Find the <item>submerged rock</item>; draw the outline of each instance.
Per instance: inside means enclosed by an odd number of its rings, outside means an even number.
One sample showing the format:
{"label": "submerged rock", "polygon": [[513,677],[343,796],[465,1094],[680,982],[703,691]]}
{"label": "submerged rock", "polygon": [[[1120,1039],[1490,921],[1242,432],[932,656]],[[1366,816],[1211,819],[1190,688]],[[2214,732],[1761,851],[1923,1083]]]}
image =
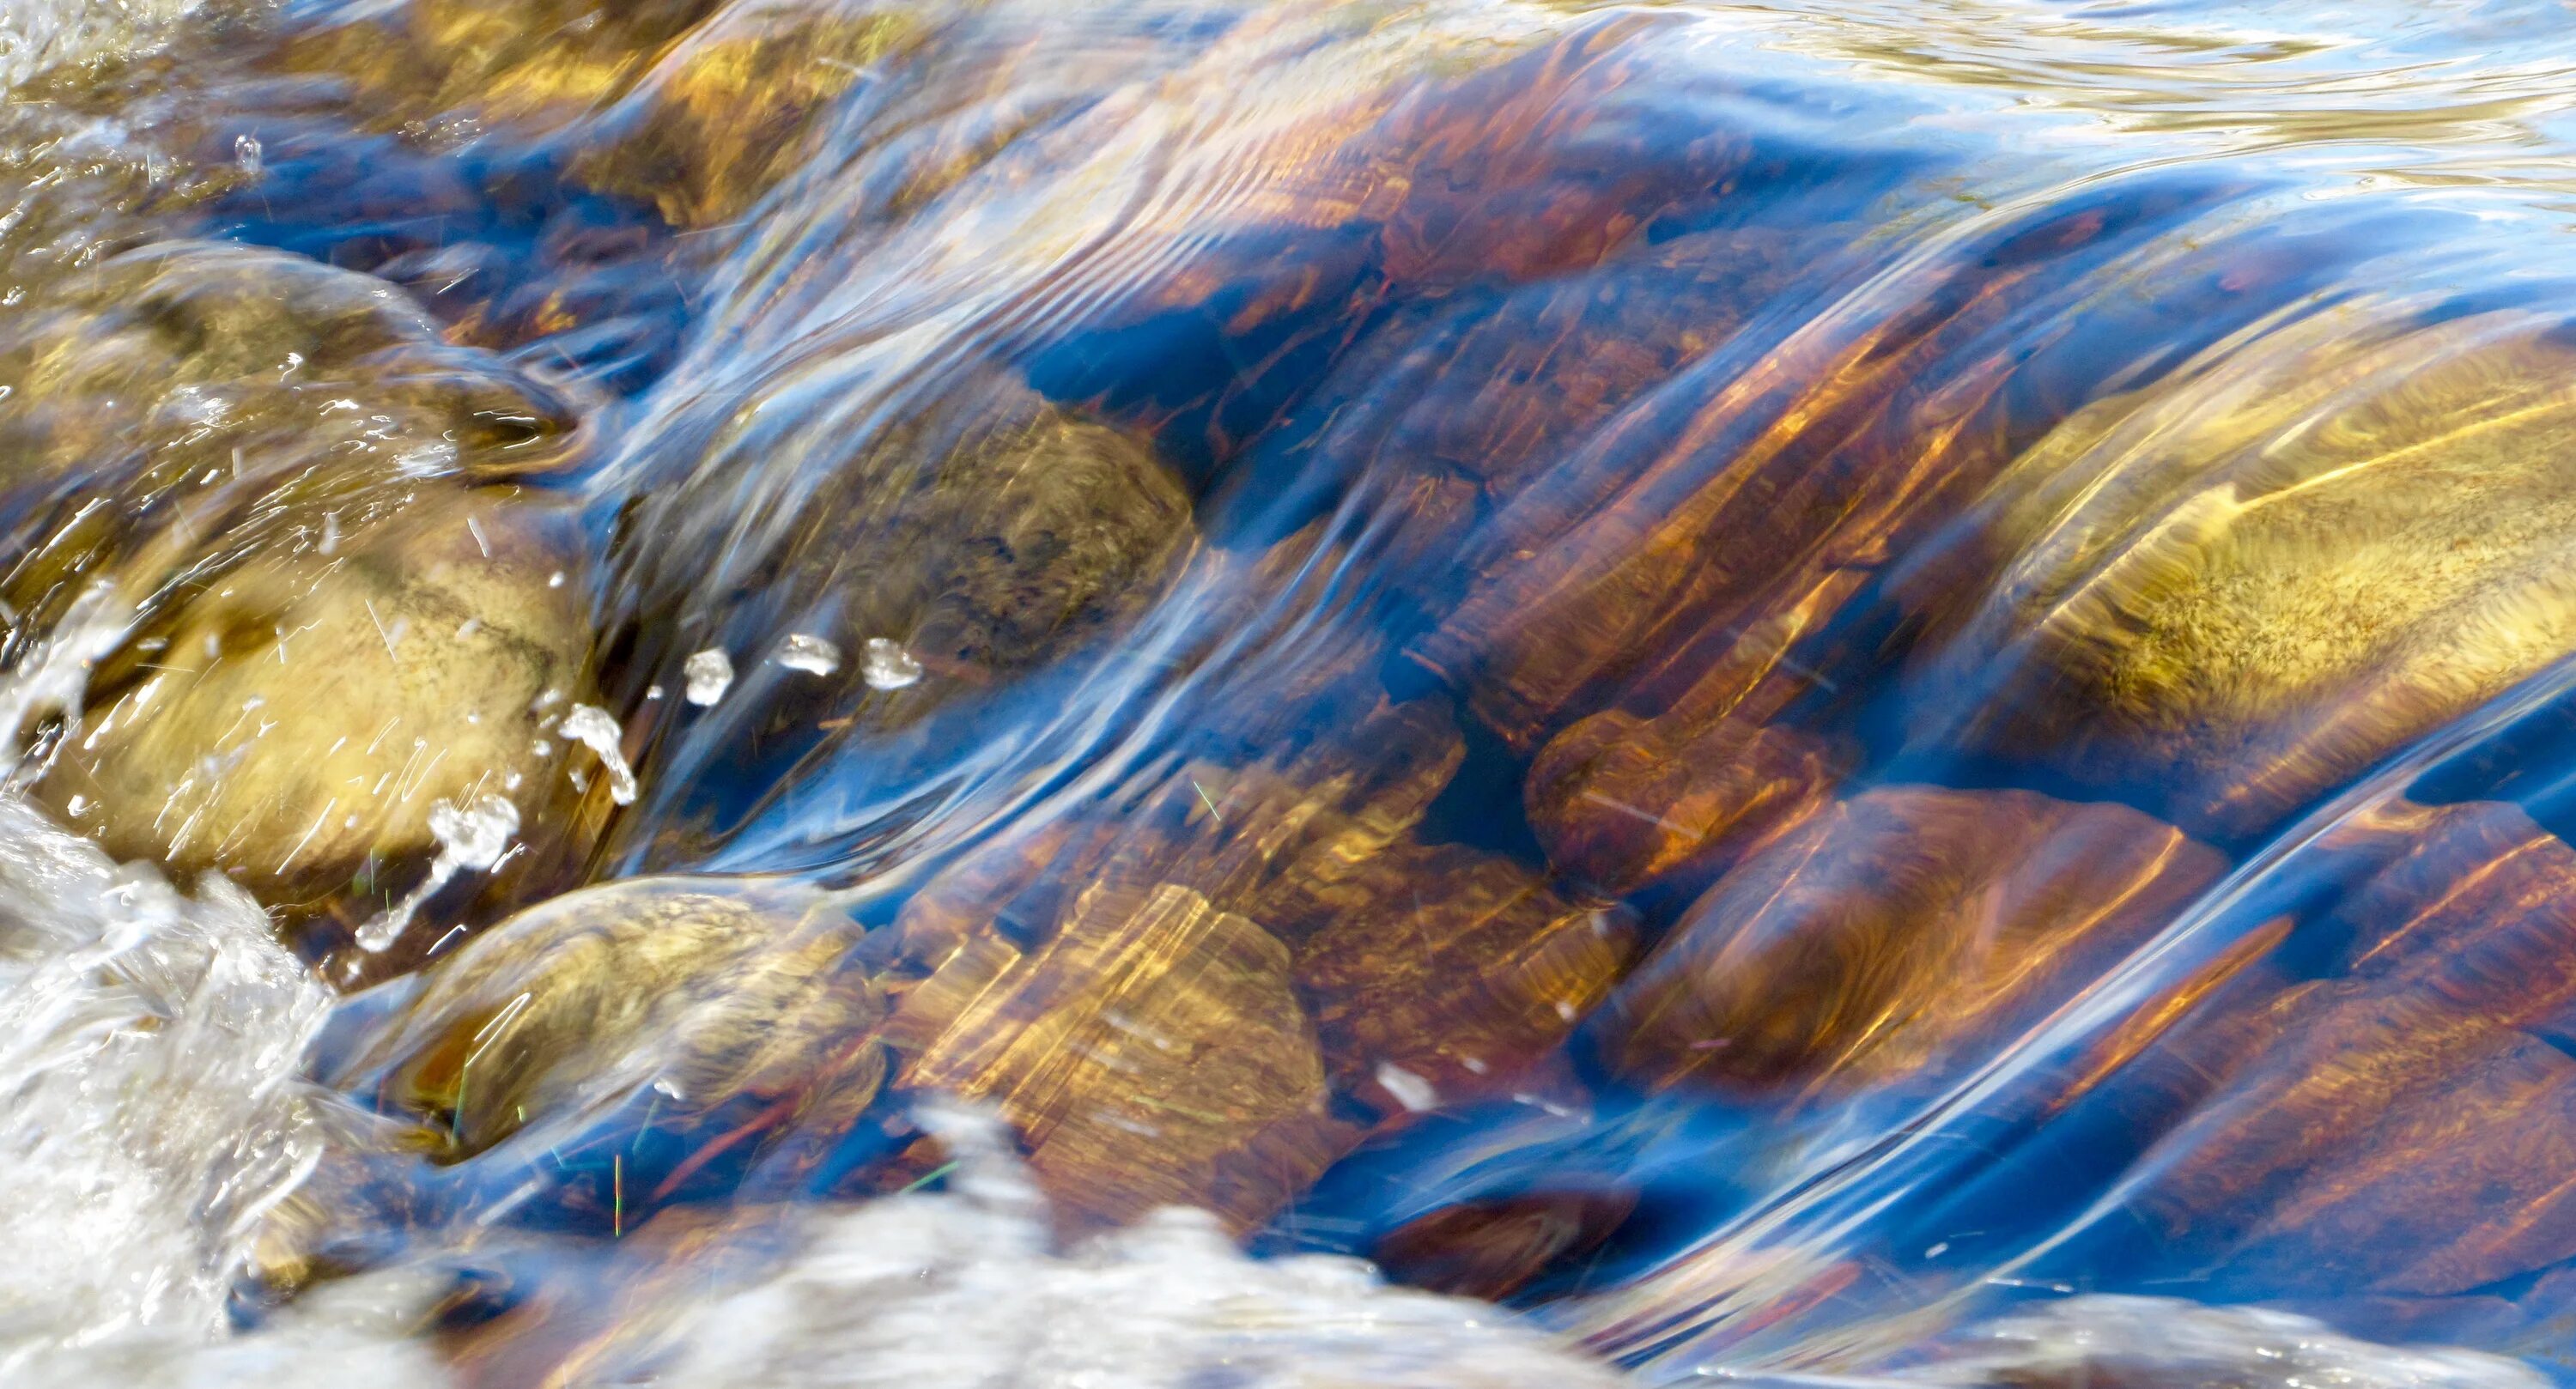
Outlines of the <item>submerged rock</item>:
{"label": "submerged rock", "polygon": [[[1190,499],[1178,476],[1143,440],[1058,407],[998,374],[975,374],[852,449],[826,421],[779,409],[744,426],[786,432],[748,482],[721,451],[692,479],[640,500],[622,524],[639,663],[664,688],[683,687],[695,652],[721,648],[740,664],[720,706],[687,723],[677,701],[662,701],[648,715],[660,721],[638,769],[648,787],[659,779],[674,797],[720,798],[748,784],[783,793],[806,758],[865,739],[878,784],[899,788],[956,752],[923,731],[927,717],[1085,650],[1136,618],[1166,586],[1196,542]],[[747,485],[768,495],[752,504],[738,494]]]}
{"label": "submerged rock", "polygon": [[[349,1083],[387,1112],[416,1119],[436,1134],[441,1161],[473,1160],[527,1129],[540,1136],[530,1167],[571,1192],[555,1199],[625,1224],[672,1198],[719,1157],[733,1170],[772,1151],[780,1135],[801,1124],[828,1141],[844,1133],[874,1099],[887,1067],[875,1035],[886,1009],[867,972],[844,963],[858,932],[835,912],[719,880],[637,879],[564,895],[487,930],[425,975],[419,992],[345,1068]],[[581,1163],[606,1167],[598,1143],[620,1150],[614,1170],[570,1176]]]}
{"label": "submerged rock", "polygon": [[971,943],[905,996],[889,1038],[905,1056],[900,1081],[908,1088],[991,1100],[1028,1147],[1033,1166],[1058,1200],[1089,1220],[1120,1224],[1166,1204],[1206,1204],[1247,1226],[1286,1202],[1349,1145],[1348,1124],[1329,1113],[1325,1075],[1311,1023],[1293,988],[1289,949],[1261,927],[1182,887],[1166,885],[1144,895],[1093,888],[1082,895],[1053,943],[1025,954],[990,936]]}
{"label": "submerged rock", "polygon": [[564,740],[551,729],[587,690],[589,630],[579,591],[561,577],[582,570],[577,536],[565,520],[528,501],[424,484],[393,514],[268,548],[211,575],[139,631],[98,697],[105,706],[66,739],[38,792],[47,804],[120,855],[155,858],[181,871],[222,871],[270,905],[309,913],[343,895],[384,900],[418,882],[443,847],[439,818],[491,797],[514,806],[521,836],[544,834],[540,816],[564,759]]}
{"label": "submerged rock", "polygon": [[1941,1075],[2035,1023],[2150,938],[2224,871],[2218,853],[2125,806],[2070,804],[2027,792],[1888,787],[1843,800],[1750,857],[1695,903],[1604,1015],[1604,1049],[1621,1075],[1651,1087],[1691,1081],[1759,1092],[1884,1084]]}
{"label": "submerged rock", "polygon": [[[1380,704],[1301,747],[1243,767],[1193,763],[1117,793],[1125,814],[1031,826],[968,858],[923,888],[899,918],[901,970],[929,975],[906,992],[891,1038],[906,1053],[905,1084],[992,1097],[1032,1145],[1038,1177],[1067,1214],[1109,1224],[1166,1200],[1208,1206],[1246,1227],[1266,1219],[1370,1133],[1402,1126],[1422,1113],[1512,1092],[1602,999],[1636,953],[1635,924],[1625,912],[1557,892],[1527,866],[1474,846],[1425,843],[1416,828],[1460,765],[1461,740],[1443,700]],[[1045,1135],[1063,1113],[1078,1116],[1087,1136],[1051,1157]]]}
{"label": "submerged rock", "polygon": [[[1774,721],[1784,706],[1811,688],[1814,677],[1787,654],[1813,612],[1802,607],[1735,640],[1669,708],[1649,718],[1618,708],[1581,719],[1547,742],[1530,765],[1524,793],[1531,824],[1555,868],[1616,896],[1656,888],[1695,892],[1752,847],[1816,812],[1854,759],[1850,751],[1825,738]],[[1839,600],[1849,583],[1837,581],[1815,596],[1820,605]]]}
{"label": "submerged rock", "polygon": [[1985,604],[1941,657],[1913,719],[1918,743],[1959,743],[2133,794],[2201,834],[2254,835],[2402,746],[2576,649],[2576,590],[2566,576],[2576,485],[2564,459],[2576,426],[2575,356],[2554,328],[2496,314],[2376,337],[2335,319],[2269,341],[2264,352],[2095,408],[2017,462],[1988,501],[1999,574]]}
{"label": "submerged rock", "polygon": [[19,654],[87,622],[125,631],[52,746],[40,797],[119,855],[155,858],[181,872],[221,871],[299,921],[331,912],[353,927],[420,885],[445,847],[439,822],[493,799],[508,805],[518,842],[539,844],[562,829],[548,807],[564,758],[551,724],[590,690],[587,546],[569,513],[508,480],[569,467],[581,445],[578,415],[570,399],[489,354],[448,345],[420,306],[384,282],[274,251],[177,240],[114,255],[43,282],[0,327],[0,537],[12,560],[0,589]]}
{"label": "submerged rock", "polygon": [[2576,1004],[2576,850],[2511,805],[2484,801],[2430,808],[2394,801],[2354,817],[2317,841],[2306,864],[2343,889],[2299,919],[2250,939],[2284,948],[2242,964],[2225,982],[2166,1005],[2172,1020],[2105,1076],[2069,1121],[2107,1123],[2138,1153],[2137,1172],[2053,1254],[2140,1280],[2189,1272],[2279,1296],[2369,1295],[2396,1306],[2410,1299],[2487,1295],[2527,1277],[2540,1281],[2521,1295],[2547,1306],[2566,1296],[2560,1270],[2576,1252],[2576,1201],[2564,1183],[2576,1134],[2576,1062],[2563,1038]]}

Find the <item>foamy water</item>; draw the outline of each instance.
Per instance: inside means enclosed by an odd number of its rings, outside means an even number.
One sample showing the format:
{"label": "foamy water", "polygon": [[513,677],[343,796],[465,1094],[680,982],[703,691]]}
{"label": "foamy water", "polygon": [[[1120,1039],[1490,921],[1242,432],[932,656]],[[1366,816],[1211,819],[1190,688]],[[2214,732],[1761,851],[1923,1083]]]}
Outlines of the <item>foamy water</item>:
{"label": "foamy water", "polygon": [[0,90],[6,90],[47,69],[144,46],[202,8],[202,0],[17,0],[0,12]]}

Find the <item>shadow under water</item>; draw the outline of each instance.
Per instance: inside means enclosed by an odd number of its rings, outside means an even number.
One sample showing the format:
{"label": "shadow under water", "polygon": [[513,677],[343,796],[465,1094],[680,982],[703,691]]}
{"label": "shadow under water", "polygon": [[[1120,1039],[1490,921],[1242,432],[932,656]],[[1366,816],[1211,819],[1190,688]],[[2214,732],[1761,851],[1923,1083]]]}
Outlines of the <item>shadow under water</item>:
{"label": "shadow under water", "polygon": [[1938,0],[1826,5],[1156,0],[299,0],[129,6],[42,0],[0,21],[0,733],[0,1160],[29,1277],[0,1276],[0,1363],[43,1384],[368,1372],[417,1384],[1565,1384],[1726,1376],[1798,1384],[2535,1384],[2576,1374],[2576,262],[2576,36],[2554,6]]}

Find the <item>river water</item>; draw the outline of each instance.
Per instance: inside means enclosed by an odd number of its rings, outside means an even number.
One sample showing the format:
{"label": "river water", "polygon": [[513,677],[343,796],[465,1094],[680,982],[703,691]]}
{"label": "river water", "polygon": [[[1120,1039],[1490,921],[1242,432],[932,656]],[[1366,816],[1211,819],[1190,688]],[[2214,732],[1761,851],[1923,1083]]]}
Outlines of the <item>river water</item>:
{"label": "river water", "polygon": [[0,1377],[39,1384],[1598,1384],[2565,1383],[2576,1287],[2576,506],[2576,25],[2543,4],[1893,2],[1812,5],[938,0],[0,1],[0,1112]]}

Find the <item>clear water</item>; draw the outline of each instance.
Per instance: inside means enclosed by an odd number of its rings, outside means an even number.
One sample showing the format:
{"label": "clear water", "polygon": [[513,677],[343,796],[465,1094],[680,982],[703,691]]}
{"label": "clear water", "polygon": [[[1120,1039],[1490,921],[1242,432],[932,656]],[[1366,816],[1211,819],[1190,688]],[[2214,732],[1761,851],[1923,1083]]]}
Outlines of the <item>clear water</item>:
{"label": "clear water", "polygon": [[[2520,1382],[2562,1376],[2575,1254],[2569,815],[2570,139],[2576,41],[2557,6],[2358,4],[735,4],[607,11],[299,2],[272,9],[20,5],[0,19],[0,439],[10,725],[27,743],[0,809],[0,1231],[0,1357],[37,1383],[234,1383],[378,1363],[387,1383],[1211,1383],[1666,1382]],[[762,926],[558,1007],[556,936],[634,879],[756,908]],[[916,1099],[979,1086],[1005,1110],[1051,1203],[974,1191],[913,1129]],[[454,1035],[518,1050],[511,1109],[428,1075]],[[298,799],[351,745],[399,752],[363,801]],[[316,878],[376,816],[456,831]],[[1049,968],[1130,974],[1115,1007],[1026,984]],[[1078,1240],[1173,1199],[1217,1215]],[[1348,1259],[1509,1307],[1381,1288]],[[567,627],[588,650],[531,676],[517,662]],[[200,617],[257,579],[284,597]]]}

